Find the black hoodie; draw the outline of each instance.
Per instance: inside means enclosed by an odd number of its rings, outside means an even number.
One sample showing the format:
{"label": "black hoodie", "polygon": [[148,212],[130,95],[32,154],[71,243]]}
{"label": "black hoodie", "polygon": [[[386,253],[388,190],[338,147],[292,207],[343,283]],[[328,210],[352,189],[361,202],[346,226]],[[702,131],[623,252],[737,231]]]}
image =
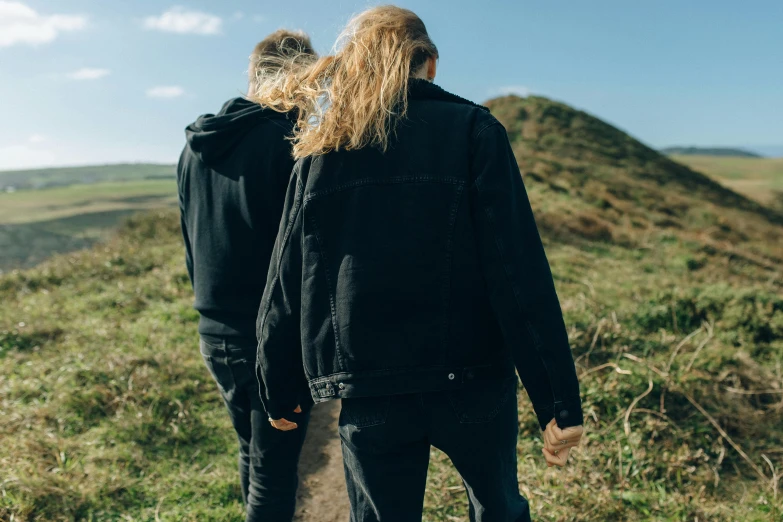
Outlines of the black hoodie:
{"label": "black hoodie", "polygon": [[294,162],[288,137],[294,125],[287,117],[241,98],[236,98],[228,101],[217,115],[203,115],[185,129],[187,142],[181,156],[178,167],[178,181],[182,228],[186,247],[186,263],[195,294],[195,307],[200,313],[199,333],[208,337],[233,337],[255,342],[255,322],[264,288],[268,265],[278,230],[288,182]]}

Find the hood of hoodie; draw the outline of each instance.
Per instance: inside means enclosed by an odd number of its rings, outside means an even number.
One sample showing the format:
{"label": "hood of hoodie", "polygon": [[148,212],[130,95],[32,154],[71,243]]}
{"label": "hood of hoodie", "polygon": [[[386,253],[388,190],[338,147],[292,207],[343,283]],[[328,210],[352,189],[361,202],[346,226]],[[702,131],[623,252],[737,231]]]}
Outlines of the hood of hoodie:
{"label": "hood of hoodie", "polygon": [[234,148],[246,135],[249,130],[264,120],[270,120],[282,125],[286,125],[287,116],[265,108],[243,98],[234,98],[225,103],[217,114],[206,114],[201,116],[194,122],[185,128],[186,139],[192,152],[208,167],[213,167],[217,166],[230,156]]}

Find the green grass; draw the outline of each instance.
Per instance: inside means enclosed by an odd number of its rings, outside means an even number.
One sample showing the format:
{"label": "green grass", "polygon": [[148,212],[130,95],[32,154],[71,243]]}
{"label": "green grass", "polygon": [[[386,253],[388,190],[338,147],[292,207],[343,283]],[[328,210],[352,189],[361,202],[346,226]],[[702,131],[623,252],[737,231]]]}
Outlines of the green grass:
{"label": "green grass", "polygon": [[[541,443],[534,416],[524,393],[520,392],[519,480],[538,520],[711,520],[768,521],[783,517],[783,505],[773,488],[767,457],[778,472],[783,464],[783,421],[778,394],[745,395],[749,391],[783,390],[783,299],[777,282],[715,282],[728,269],[715,257],[698,266],[689,261],[694,254],[690,243],[655,233],[648,249],[636,250],[614,245],[580,247],[548,241],[548,248],[582,381],[588,435],[566,470],[547,469],[540,455]],[[120,235],[102,247],[55,258],[37,268],[0,277],[0,397],[0,519],[29,520],[242,520],[235,474],[234,438],[220,402],[197,351],[196,314],[191,308],[192,295],[184,269],[176,213],[169,211],[133,219]],[[467,504],[457,476],[443,454],[433,453],[424,520],[433,521],[465,520]],[[711,417],[748,456],[747,462],[709,421]],[[741,275],[744,262],[736,259],[733,266]],[[652,381],[652,392],[641,397]],[[757,477],[754,466],[767,476]]]}
{"label": "green grass", "polygon": [[710,176],[729,188],[765,204],[783,205],[783,158],[753,158],[686,155],[673,155],[672,159]]}
{"label": "green grass", "polygon": [[[625,521],[630,519],[675,521],[710,520],[753,521],[782,520],[783,506],[765,456],[778,473],[783,466],[783,415],[779,412],[783,388],[783,297],[777,284],[716,283],[713,260],[698,268],[688,261],[693,253],[682,241],[670,242],[660,235],[653,239],[656,247],[639,252],[613,246],[594,251],[549,243],[548,250],[562,303],[581,382],[586,417],[587,439],[565,470],[548,469],[540,453],[542,445],[532,409],[526,396],[520,393],[519,481],[522,492],[530,500],[535,520]],[[445,456],[437,452],[430,468],[425,521],[465,520],[467,505],[458,477]],[[749,456],[747,461],[730,445],[733,441]],[[713,419],[727,434],[725,439],[712,423]],[[754,466],[767,477],[760,480]]]}
{"label": "green grass", "polygon": [[32,271],[9,274],[0,279],[0,368],[0,520],[156,520],[239,520],[241,511],[235,468],[234,437],[213,384],[198,355],[195,312],[191,308],[192,296],[183,267],[177,220],[169,213],[130,223],[122,237],[101,248],[62,256]]}

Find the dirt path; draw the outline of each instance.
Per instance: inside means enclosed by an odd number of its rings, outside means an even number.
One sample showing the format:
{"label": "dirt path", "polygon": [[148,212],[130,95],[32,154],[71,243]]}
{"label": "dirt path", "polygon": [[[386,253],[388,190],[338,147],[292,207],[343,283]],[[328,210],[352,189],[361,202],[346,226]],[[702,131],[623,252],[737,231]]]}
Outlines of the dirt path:
{"label": "dirt path", "polygon": [[348,502],[345,485],[339,437],[337,433],[337,424],[340,408],[339,401],[329,401],[314,408],[305,445],[303,449],[300,466],[301,478],[295,522],[345,522],[349,517]]}

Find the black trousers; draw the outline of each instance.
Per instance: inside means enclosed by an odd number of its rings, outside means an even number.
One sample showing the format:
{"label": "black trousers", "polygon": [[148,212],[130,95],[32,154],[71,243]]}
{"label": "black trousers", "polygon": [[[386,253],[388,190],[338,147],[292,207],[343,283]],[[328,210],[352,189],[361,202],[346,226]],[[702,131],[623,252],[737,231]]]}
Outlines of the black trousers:
{"label": "black trousers", "polygon": [[253,341],[241,342],[202,337],[200,345],[201,353],[219,389],[226,406],[239,441],[239,472],[243,497],[246,507],[246,521],[289,522],[293,519],[298,481],[297,467],[309,420],[309,409],[299,415],[293,414],[289,419],[298,423],[299,428],[288,432],[279,431],[271,426],[260,400],[259,387],[254,370],[257,344]]}
{"label": "black trousers", "polygon": [[351,522],[421,522],[430,448],[434,446],[447,454],[462,477],[470,504],[470,520],[480,522],[524,522],[530,520],[529,506],[518,490],[516,448],[518,433],[516,389],[518,382],[514,379],[475,382],[456,392],[443,392],[381,397],[343,399],[339,430],[342,441],[345,471],[351,506]]}

